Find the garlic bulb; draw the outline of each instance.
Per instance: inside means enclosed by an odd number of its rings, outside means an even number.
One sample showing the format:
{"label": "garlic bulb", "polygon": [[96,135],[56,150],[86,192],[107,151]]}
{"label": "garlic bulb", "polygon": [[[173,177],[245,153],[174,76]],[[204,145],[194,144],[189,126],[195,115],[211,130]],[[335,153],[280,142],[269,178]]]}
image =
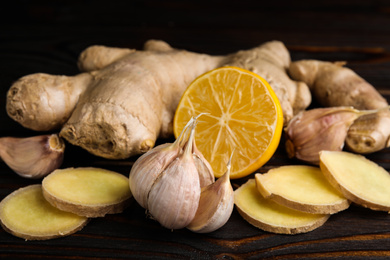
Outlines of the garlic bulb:
{"label": "garlic bulb", "polygon": [[231,158],[227,166],[227,170],[223,176],[213,183],[203,188],[202,189],[198,208],[195,217],[187,227],[191,231],[199,233],[206,233],[214,231],[226,224],[232,213],[234,205],[234,193],[230,181]]}
{"label": "garlic bulb", "polygon": [[200,189],[199,176],[191,153],[192,147],[192,142],[189,142],[184,152],[174,159],[174,161],[162,172],[149,191],[148,202],[148,212],[163,226],[172,229],[179,229],[188,225],[194,217],[197,210],[201,191]]}
{"label": "garlic bulb", "polygon": [[323,150],[340,151],[343,149],[348,130],[354,121],[360,116],[378,112],[373,110],[361,111],[355,109],[351,107],[333,107],[329,108],[320,108],[299,112],[289,123],[285,129],[286,137],[286,149],[290,158],[295,157],[298,159],[317,165],[319,164],[319,152]]}
{"label": "garlic bulb", "polygon": [[131,191],[136,201],[147,210],[149,214],[163,226],[170,229],[178,229],[186,227],[193,219],[197,210],[201,191],[199,174],[193,157],[195,126],[196,124],[195,119],[191,119],[183,130],[181,134],[174,143],[164,144],[154,148],[139,158],[134,164],[130,172],[129,179],[129,183]]}
{"label": "garlic bulb", "polygon": [[147,204],[149,192],[154,182],[161,173],[179,154],[181,149],[177,142],[173,143],[174,144],[168,143],[157,146],[141,156],[137,160],[132,167],[129,177],[129,185],[135,200],[144,208],[147,209]]}
{"label": "garlic bulb", "polygon": [[147,204],[149,193],[154,181],[169,164],[182,152],[183,144],[183,139],[189,126],[193,123],[194,119],[191,119],[184,128],[181,134],[174,143],[166,143],[155,147],[139,157],[134,164],[131,169],[129,177],[129,181],[130,189],[138,192],[132,192],[135,199],[143,208],[147,209]]}
{"label": "garlic bulb", "polygon": [[0,138],[0,158],[14,171],[20,176],[28,178],[40,178],[45,176],[59,167],[63,161],[65,145],[62,139],[56,134],[50,135],[43,135],[24,138],[8,137],[4,137]]}

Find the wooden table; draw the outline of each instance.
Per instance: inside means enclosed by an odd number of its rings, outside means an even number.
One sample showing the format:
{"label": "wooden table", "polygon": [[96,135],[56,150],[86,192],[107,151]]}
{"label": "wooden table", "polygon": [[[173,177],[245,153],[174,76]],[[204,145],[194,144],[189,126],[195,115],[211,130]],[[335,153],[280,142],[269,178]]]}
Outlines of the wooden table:
{"label": "wooden table", "polygon": [[[30,136],[39,134],[22,127],[7,116],[5,108],[5,95],[12,82],[22,76],[36,72],[69,75],[78,73],[76,63],[79,53],[89,45],[100,44],[116,47],[141,48],[143,43],[149,38],[162,39],[179,48],[212,54],[224,54],[250,48],[270,40],[279,40],[284,42],[290,51],[293,60],[310,58],[334,61],[343,60],[360,75],[375,86],[390,101],[390,3],[385,1],[274,1],[259,3],[263,1],[223,1],[216,3],[209,1],[186,2],[180,1],[35,1],[14,0],[0,10],[0,136]],[[334,259],[341,257],[360,259],[374,259],[390,257],[390,216],[385,212],[376,212],[353,205],[347,210],[332,216],[325,225],[309,233],[297,235],[278,235],[262,231],[250,225],[234,210],[229,222],[218,231],[208,234],[196,234],[185,229],[172,231],[163,228],[157,223],[147,218],[143,209],[134,202],[125,212],[92,220],[84,229],[71,236],[47,241],[25,241],[11,235],[0,229],[0,259],[125,259],[310,259]],[[106,168],[128,175],[135,158],[116,161],[98,158],[77,147],[67,146],[63,167],[91,166]],[[41,181],[21,178],[11,171],[4,162],[0,162],[0,200],[16,189]],[[300,163],[286,157],[283,141],[272,159],[257,172],[263,172],[280,165]],[[390,171],[390,148],[367,156]],[[244,182],[245,178],[232,182],[237,186]]]}

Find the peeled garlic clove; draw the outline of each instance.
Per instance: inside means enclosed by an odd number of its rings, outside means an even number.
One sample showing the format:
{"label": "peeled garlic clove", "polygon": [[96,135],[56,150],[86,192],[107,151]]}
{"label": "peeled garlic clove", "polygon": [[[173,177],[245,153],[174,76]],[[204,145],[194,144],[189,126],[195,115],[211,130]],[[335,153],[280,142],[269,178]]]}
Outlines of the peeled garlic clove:
{"label": "peeled garlic clove", "polygon": [[62,139],[56,134],[44,135],[24,138],[6,137],[0,138],[0,157],[10,168],[22,177],[31,178],[40,178],[45,176],[59,167],[63,161],[65,145]]}
{"label": "peeled garlic clove", "polygon": [[186,227],[193,219],[197,210],[201,191],[200,186],[198,173],[192,156],[192,144],[191,139],[187,144],[184,152],[171,163],[167,167],[154,182],[150,190],[148,198],[148,204],[147,208],[151,216],[163,226],[170,229],[180,229]]}
{"label": "peeled garlic clove", "polygon": [[233,189],[230,182],[230,160],[228,164],[228,169],[225,174],[213,183],[207,186],[202,189],[198,208],[195,216],[191,223],[186,227],[191,231],[199,233],[208,233],[216,230],[223,226],[229,219],[232,213],[234,205],[234,194]]}
{"label": "peeled garlic clove", "polygon": [[334,107],[330,108],[321,108],[304,111],[301,112],[291,120],[285,130],[287,140],[286,143],[286,149],[290,158],[295,157],[301,160],[317,165],[319,164],[319,151],[324,150],[339,151],[343,149],[345,139],[349,128],[354,121],[365,112],[354,109],[351,107]]}

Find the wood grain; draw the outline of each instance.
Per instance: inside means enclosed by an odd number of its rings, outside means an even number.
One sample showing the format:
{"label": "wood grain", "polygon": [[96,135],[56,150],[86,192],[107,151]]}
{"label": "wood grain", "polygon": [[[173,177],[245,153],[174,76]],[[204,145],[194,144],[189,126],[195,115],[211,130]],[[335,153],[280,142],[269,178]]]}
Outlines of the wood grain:
{"label": "wood grain", "polygon": [[[267,41],[276,39],[284,42],[289,49],[293,60],[308,58],[327,60],[343,60],[360,75],[373,84],[390,102],[390,3],[386,1],[269,1],[199,1],[195,2],[177,1],[26,1],[16,0],[0,10],[0,136],[29,136],[38,134],[22,127],[8,117],[5,110],[5,95],[12,82],[25,75],[36,72],[69,75],[78,73],[76,63],[79,53],[89,45],[102,44],[117,47],[141,48],[145,41],[152,38],[165,40],[175,47],[212,54],[223,54],[253,47]],[[143,209],[135,202],[123,213],[94,219],[82,230],[71,236],[47,241],[26,241],[10,235],[0,228],[0,259],[265,259],[337,259],[344,257],[351,259],[378,259],[390,257],[390,216],[385,212],[376,212],[354,205],[342,212],[332,216],[321,228],[305,234],[295,235],[277,235],[256,229],[242,219],[235,209],[227,225],[210,234],[196,234],[185,229],[172,231],[163,228],[156,222],[146,217]],[[125,160],[113,161],[95,157],[79,148],[68,145],[63,167],[93,166],[105,168],[128,175],[136,157]],[[0,161],[0,200],[19,187],[40,182],[21,178],[11,171],[4,163]],[[287,158],[282,142],[273,158],[257,172],[264,172],[280,165],[301,163]],[[390,148],[366,156],[381,165],[390,171]],[[232,182],[236,188],[252,176]]]}

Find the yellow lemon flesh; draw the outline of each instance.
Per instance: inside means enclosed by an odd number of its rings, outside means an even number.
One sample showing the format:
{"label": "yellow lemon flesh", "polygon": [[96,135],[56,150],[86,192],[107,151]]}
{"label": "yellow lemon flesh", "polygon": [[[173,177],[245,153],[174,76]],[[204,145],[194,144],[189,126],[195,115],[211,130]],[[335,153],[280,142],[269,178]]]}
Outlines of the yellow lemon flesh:
{"label": "yellow lemon flesh", "polygon": [[195,137],[197,147],[211,165],[217,178],[223,175],[227,169],[227,164],[234,149],[234,153],[231,162],[231,178],[236,179],[249,175],[266,163],[273,155],[279,144],[283,126],[283,115],[279,100],[270,86],[263,78],[249,71],[236,67],[222,67],[206,73],[194,80],[183,94],[176,111],[173,125],[174,133],[177,138],[190,118],[205,113],[199,117]]}

